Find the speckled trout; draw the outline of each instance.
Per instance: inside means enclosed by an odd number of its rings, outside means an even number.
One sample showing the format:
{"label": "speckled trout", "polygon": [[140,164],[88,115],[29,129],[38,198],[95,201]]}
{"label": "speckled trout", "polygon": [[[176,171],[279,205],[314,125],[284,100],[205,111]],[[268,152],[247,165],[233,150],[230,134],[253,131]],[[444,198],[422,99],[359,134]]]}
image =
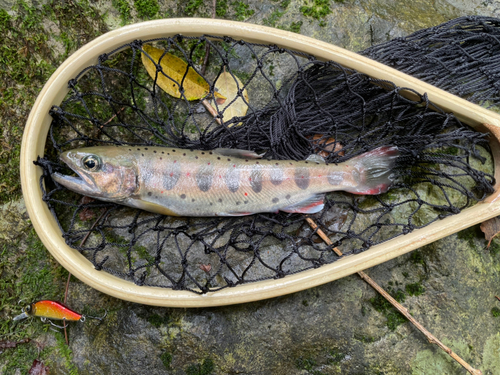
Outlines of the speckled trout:
{"label": "speckled trout", "polygon": [[318,155],[303,161],[283,160],[268,160],[251,151],[228,149],[217,149],[209,151],[156,147],[100,146],[70,150],[59,156],[78,176],[69,176],[55,173],[51,176],[58,183],[73,191],[100,200],[113,202],[160,214],[180,216],[238,216],[264,212],[279,212],[317,213],[324,208],[324,193],[340,190],[356,194],[379,194],[388,190],[394,180],[392,170],[399,153],[396,147],[384,146],[355,157],[343,163],[326,165]]}

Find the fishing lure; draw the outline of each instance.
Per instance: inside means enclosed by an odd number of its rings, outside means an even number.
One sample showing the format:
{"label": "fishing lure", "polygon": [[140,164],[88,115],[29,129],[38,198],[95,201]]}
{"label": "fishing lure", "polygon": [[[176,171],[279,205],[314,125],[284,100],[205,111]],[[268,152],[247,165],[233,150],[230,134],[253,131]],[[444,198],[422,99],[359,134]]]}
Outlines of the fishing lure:
{"label": "fishing lure", "polygon": [[60,328],[64,328],[53,324],[50,320],[76,321],[85,322],[87,317],[94,319],[101,320],[107,315],[107,313],[102,317],[96,317],[86,316],[71,309],[60,302],[48,300],[40,300],[42,301],[35,302],[28,305],[24,308],[22,313],[13,318],[14,321],[25,319],[29,317],[40,317],[43,322],[49,321],[51,324]]}

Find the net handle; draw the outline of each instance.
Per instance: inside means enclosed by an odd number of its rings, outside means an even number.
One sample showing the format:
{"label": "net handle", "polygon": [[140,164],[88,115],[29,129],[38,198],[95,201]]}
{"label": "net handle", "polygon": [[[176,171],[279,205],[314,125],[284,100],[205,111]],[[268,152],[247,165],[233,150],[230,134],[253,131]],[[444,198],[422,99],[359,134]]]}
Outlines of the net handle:
{"label": "net handle", "polygon": [[[26,207],[35,229],[43,243],[60,264],[79,279],[96,289],[121,299],[149,305],[177,307],[198,307],[227,305],[270,298],[302,290],[329,282],[379,264],[441,238],[500,214],[498,184],[492,201],[475,205],[459,214],[434,223],[424,228],[375,246],[360,254],[347,257],[331,264],[276,280],[268,280],[225,289],[200,296],[188,291],[176,291],[160,288],[139,286],[110,274],[95,270],[91,263],[78,252],[66,245],[54,218],[43,201],[39,182],[42,171],[32,162],[44,154],[45,144],[51,120],[49,110],[54,105],[59,105],[68,92],[67,82],[86,67],[97,63],[98,56],[137,39],[147,39],[177,35],[196,36],[206,34],[244,39],[250,42],[270,44],[311,54],[322,60],[331,60],[375,78],[390,80],[400,87],[407,87],[421,93],[426,92],[430,100],[445,110],[453,112],[461,120],[481,130],[485,128],[482,124],[488,124],[487,128],[496,138],[500,135],[500,116],[405,74],[357,54],[317,40],[290,32],[251,24],[222,20],[190,18],[157,20],[127,26],[107,33],[87,44],[68,58],[50,78],[38,96],[27,122],[21,148],[21,181]],[[495,138],[491,143],[494,150],[496,180],[500,182],[500,164],[499,141]]]}

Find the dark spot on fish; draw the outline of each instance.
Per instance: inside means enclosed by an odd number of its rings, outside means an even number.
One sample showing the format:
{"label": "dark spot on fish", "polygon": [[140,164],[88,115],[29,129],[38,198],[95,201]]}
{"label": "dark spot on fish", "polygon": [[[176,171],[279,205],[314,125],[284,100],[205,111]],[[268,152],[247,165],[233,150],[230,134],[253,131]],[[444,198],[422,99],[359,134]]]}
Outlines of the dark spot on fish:
{"label": "dark spot on fish", "polygon": [[176,150],[174,149],[172,149],[172,152],[176,152]]}
{"label": "dark spot on fish", "polygon": [[181,194],[180,197],[181,199],[185,199],[186,198],[186,194]]}
{"label": "dark spot on fish", "polygon": [[152,196],[152,192],[148,192],[148,196]]}
{"label": "dark spot on fish", "polygon": [[225,181],[226,185],[230,191],[234,193],[235,192],[239,189],[239,182],[240,176],[239,169],[233,168],[235,169],[229,169],[225,176]]}
{"label": "dark spot on fish", "polygon": [[140,148],[137,148],[138,151],[140,151]]}
{"label": "dark spot on fish", "polygon": [[[270,179],[272,184],[278,186],[276,185],[280,185],[283,182],[284,178],[284,173],[282,169],[278,167],[273,167],[270,172]],[[278,163],[275,164],[278,165]]]}
{"label": "dark spot on fish", "polygon": [[201,191],[206,192],[211,188],[213,177],[213,166],[211,166],[209,162],[207,165],[204,165],[200,167],[196,173],[196,176],[195,176],[198,187]]}
{"label": "dark spot on fish", "polygon": [[130,148],[129,151],[132,151]]}
{"label": "dark spot on fish", "polygon": [[170,155],[170,153],[167,153],[167,155]]}
{"label": "dark spot on fish", "polygon": [[145,148],[146,152],[148,149],[149,148]]}
{"label": "dark spot on fish", "polygon": [[247,204],[248,202],[249,201],[244,201],[244,204]]}
{"label": "dark spot on fish", "polygon": [[212,155],[213,154],[210,150],[209,154]]}
{"label": "dark spot on fish", "polygon": [[218,201],[222,203],[222,198],[219,198]]}
{"label": "dark spot on fish", "polygon": [[143,156],[144,158],[144,154],[140,154]]}
{"label": "dark spot on fish", "polygon": [[180,177],[181,173],[181,168],[179,163],[175,163],[169,162],[171,163],[167,163],[167,165],[165,169],[165,173],[163,175],[163,186],[166,190],[170,190],[174,188]]}
{"label": "dark spot on fish", "polygon": [[160,152],[163,154],[164,154],[164,151]]}
{"label": "dark spot on fish", "polygon": [[248,162],[250,160],[246,159],[245,158],[245,162]]}
{"label": "dark spot on fish", "polygon": [[217,156],[217,160],[220,160],[222,158],[218,157]]}
{"label": "dark spot on fish", "polygon": [[186,156],[186,153],[183,153],[183,156]]}
{"label": "dark spot on fish", "polygon": [[305,164],[308,164],[308,161],[305,161]]}
{"label": "dark spot on fish", "polygon": [[211,202],[208,204],[211,206],[214,204]]}
{"label": "dark spot on fish", "polygon": [[252,171],[250,177],[250,184],[252,188],[252,189],[255,193],[259,193],[262,189],[262,172],[259,167],[256,166]]}
{"label": "dark spot on fish", "polygon": [[230,157],[229,159],[228,157],[227,161],[231,161]]}
{"label": "dark spot on fish", "polygon": [[236,204],[237,205],[238,205],[242,202],[237,201]]}
{"label": "dark spot on fish", "polygon": [[290,196],[291,197],[288,193],[285,198],[288,200],[289,198],[290,200]]}
{"label": "dark spot on fish", "polygon": [[273,204],[274,203],[276,203],[280,200],[279,199],[275,197],[275,198],[272,199]]}
{"label": "dark spot on fish", "polygon": [[202,155],[206,154],[204,153],[206,152],[201,152]]}
{"label": "dark spot on fish", "polygon": [[195,199],[192,199],[192,202],[195,202]]}
{"label": "dark spot on fish", "polygon": [[308,188],[309,184],[309,169],[305,167],[297,167],[295,170],[294,175],[294,179],[296,184],[300,189],[304,190]]}
{"label": "dark spot on fish", "polygon": [[162,157],[158,158],[161,160],[162,160]]}
{"label": "dark spot on fish", "polygon": [[195,159],[198,159],[198,156],[195,156]]}
{"label": "dark spot on fish", "polygon": [[157,153],[157,151],[155,150],[152,152]]}

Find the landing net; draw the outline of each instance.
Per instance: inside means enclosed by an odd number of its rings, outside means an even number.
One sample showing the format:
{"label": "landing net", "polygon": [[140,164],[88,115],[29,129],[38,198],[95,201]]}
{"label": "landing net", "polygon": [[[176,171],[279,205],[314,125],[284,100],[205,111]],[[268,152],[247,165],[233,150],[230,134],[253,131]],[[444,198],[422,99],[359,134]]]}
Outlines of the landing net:
{"label": "landing net", "polygon": [[[135,41],[100,56],[98,63],[85,69],[69,82],[70,92],[61,104],[52,108],[52,122],[44,158],[36,162],[45,171],[42,180],[43,198],[59,224],[67,244],[81,252],[98,269],[142,285],[162,287],[203,293],[266,279],[279,278],[334,262],[340,258],[332,251],[332,246],[340,248],[345,255],[360,253],[374,245],[412,231],[460,211],[483,199],[493,191],[493,164],[486,137],[433,105],[424,94],[397,87],[391,82],[375,79],[332,62],[324,62],[300,52],[223,37],[179,35],[171,38]],[[339,163],[383,145],[395,145],[400,149],[395,183],[389,192],[375,196],[362,196],[341,192],[327,193],[324,211],[310,216],[332,241],[328,247],[307,224],[302,214],[261,214],[232,218],[200,218],[168,217],[82,197],[54,183],[50,176],[52,172],[72,173],[57,157],[60,152],[79,147],[116,144],[140,146],[164,146],[191,149],[239,148],[264,153],[264,158],[301,160],[320,152],[328,163]],[[499,104],[499,20],[488,18],[475,17],[460,19],[370,48],[364,54],[475,102],[492,107]],[[211,102],[218,112],[215,119],[199,101],[188,101],[185,95],[175,98],[164,92],[145,70],[140,57],[146,45],[152,45],[180,58],[203,76],[214,94],[214,83],[224,71],[241,81],[238,99],[248,92],[248,110],[245,115],[229,118],[228,109]],[[210,49],[207,70],[201,73],[207,45]]]}

